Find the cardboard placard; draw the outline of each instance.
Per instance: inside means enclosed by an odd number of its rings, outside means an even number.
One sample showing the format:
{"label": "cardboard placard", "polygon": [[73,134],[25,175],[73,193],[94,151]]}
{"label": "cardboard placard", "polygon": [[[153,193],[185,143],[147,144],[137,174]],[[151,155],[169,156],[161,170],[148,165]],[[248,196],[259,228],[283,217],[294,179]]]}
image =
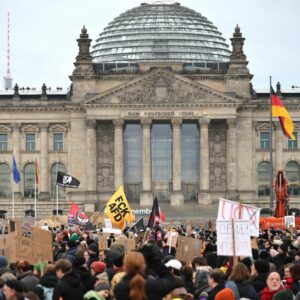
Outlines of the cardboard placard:
{"label": "cardboard placard", "polygon": [[187,262],[192,262],[192,260],[196,257],[201,255],[202,241],[200,240],[189,237],[179,236],[178,241],[176,255],[176,259]]}
{"label": "cardboard placard", "polygon": [[5,243],[1,245],[5,247],[4,250],[5,255],[11,263],[24,259],[28,261],[29,263],[34,265],[40,261],[53,261],[52,240],[52,235],[50,231],[46,231],[36,227],[31,228],[32,236],[30,237],[25,237],[12,233],[8,234]]}
{"label": "cardboard placard", "polygon": [[123,237],[121,237],[117,239],[116,240],[113,244],[122,244],[124,246],[125,252],[126,253],[130,252],[134,250],[136,250],[136,243],[135,239]]}

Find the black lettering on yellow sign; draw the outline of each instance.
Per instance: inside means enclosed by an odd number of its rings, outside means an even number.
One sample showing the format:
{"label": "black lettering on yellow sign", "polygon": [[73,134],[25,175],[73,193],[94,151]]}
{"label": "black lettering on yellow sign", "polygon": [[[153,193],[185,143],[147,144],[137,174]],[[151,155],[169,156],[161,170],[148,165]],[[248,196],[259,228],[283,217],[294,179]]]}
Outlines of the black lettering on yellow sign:
{"label": "black lettering on yellow sign", "polygon": [[[109,204],[109,209],[112,214],[114,214],[114,217],[113,217],[116,222],[120,222],[126,215],[126,214],[130,214],[130,213],[126,204],[123,201],[122,195],[115,200],[115,203]],[[116,202],[119,202],[119,204],[116,204]]]}

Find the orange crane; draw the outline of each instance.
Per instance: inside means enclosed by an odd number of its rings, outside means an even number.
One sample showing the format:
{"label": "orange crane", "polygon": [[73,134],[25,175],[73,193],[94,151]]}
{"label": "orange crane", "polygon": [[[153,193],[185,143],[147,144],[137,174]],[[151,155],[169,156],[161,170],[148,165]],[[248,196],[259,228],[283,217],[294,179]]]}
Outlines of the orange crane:
{"label": "orange crane", "polygon": [[289,200],[288,191],[288,182],[286,178],[285,179],[284,174],[282,170],[279,170],[276,177],[274,186],[276,198],[276,204],[275,217],[280,218],[288,215]]}

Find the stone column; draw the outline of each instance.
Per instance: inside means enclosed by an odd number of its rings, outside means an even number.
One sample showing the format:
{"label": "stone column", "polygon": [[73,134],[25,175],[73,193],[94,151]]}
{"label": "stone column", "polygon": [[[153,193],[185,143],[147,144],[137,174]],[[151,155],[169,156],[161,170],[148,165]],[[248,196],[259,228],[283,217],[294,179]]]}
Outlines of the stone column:
{"label": "stone column", "polygon": [[86,121],[87,129],[87,134],[86,138],[87,148],[87,157],[86,174],[87,184],[88,202],[94,202],[97,200],[96,197],[96,189],[97,173],[96,169],[97,165],[96,152],[96,127],[97,123],[96,120],[88,120]]}
{"label": "stone column", "polygon": [[201,118],[200,120],[199,118],[200,134],[200,143],[199,147],[200,151],[200,158],[199,162],[200,164],[199,168],[200,168],[199,172],[200,176],[200,190],[198,196],[198,203],[201,204],[211,204],[211,197],[209,191],[209,140],[208,129],[210,121],[210,119],[206,118]]}
{"label": "stone column", "polygon": [[153,197],[151,185],[152,180],[151,175],[151,126],[152,120],[147,118],[143,119],[141,119],[142,128],[143,132],[142,162],[143,166],[143,176],[142,191],[140,199],[140,205],[152,205],[153,201]]}
{"label": "stone column", "polygon": [[48,200],[50,196],[49,191],[49,165],[48,144],[48,130],[49,124],[47,123],[38,124],[40,125],[41,132],[40,141],[40,174],[41,174],[40,178],[39,195],[39,199],[44,200]]}
{"label": "stone column", "polygon": [[124,120],[122,119],[116,119],[118,120],[113,120],[113,123],[115,127],[114,134],[114,177],[115,189],[119,188],[124,182],[123,178],[124,174],[123,169],[123,128]]}
{"label": "stone column", "polygon": [[171,195],[171,205],[174,206],[178,206],[183,204],[184,202],[184,197],[181,190],[181,129],[182,119],[180,118],[175,118],[171,120],[173,132],[173,187],[173,191]]}
{"label": "stone column", "polygon": [[283,146],[284,144],[283,139],[283,135],[281,127],[279,123],[275,125],[275,165],[274,172],[272,173],[276,174],[280,170],[284,170],[283,150]]}
{"label": "stone column", "polygon": [[17,184],[16,185],[14,181],[12,184],[14,184],[14,189],[15,199],[17,198],[21,198],[21,184],[25,185],[24,184],[24,179],[22,175],[21,157],[20,144],[20,130],[21,124],[17,123],[13,123],[15,124],[12,124],[13,131],[12,136],[13,155],[15,159],[17,166],[21,176],[21,182],[20,182]]}
{"label": "stone column", "polygon": [[226,164],[227,188],[228,198],[234,201],[237,197],[237,167],[236,163],[237,157],[237,150],[236,152],[237,142],[236,137],[237,131],[236,133],[237,120],[235,119],[227,119],[227,151]]}

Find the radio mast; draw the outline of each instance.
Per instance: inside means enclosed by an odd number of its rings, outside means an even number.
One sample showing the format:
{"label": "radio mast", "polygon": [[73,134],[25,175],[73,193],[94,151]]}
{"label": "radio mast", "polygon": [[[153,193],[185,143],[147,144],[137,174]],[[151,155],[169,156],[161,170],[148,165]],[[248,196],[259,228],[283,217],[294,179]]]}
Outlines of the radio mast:
{"label": "radio mast", "polygon": [[7,90],[11,90],[12,88],[13,80],[10,75],[10,15],[8,11],[7,16],[7,63],[6,76],[3,77],[4,81],[4,89]]}

